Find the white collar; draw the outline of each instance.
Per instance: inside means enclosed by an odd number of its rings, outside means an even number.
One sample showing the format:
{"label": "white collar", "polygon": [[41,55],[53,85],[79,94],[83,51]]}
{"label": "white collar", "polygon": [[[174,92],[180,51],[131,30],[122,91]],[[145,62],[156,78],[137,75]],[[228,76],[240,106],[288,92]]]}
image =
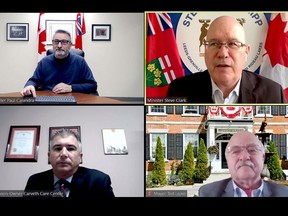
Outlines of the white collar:
{"label": "white collar", "polygon": [[212,87],[212,97],[215,103],[226,104],[230,104],[237,103],[239,97],[240,85],[242,76],[241,76],[235,87],[230,93],[227,98],[223,98],[223,93],[216,84],[210,76]]}

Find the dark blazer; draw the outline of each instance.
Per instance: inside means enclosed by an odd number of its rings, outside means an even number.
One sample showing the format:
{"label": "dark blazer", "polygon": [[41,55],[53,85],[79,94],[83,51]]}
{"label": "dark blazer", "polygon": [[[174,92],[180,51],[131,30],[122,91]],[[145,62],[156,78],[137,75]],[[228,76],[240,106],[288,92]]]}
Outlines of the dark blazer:
{"label": "dark blazer", "polygon": [[[83,167],[79,167],[75,174],[73,176],[70,188],[70,192],[69,197],[114,197],[113,190],[111,186],[111,181],[110,176],[100,171],[95,169],[91,169]],[[53,170],[51,169],[40,173],[37,173],[29,177],[24,191],[54,191],[54,177]]]}
{"label": "dark blazer", "polygon": [[[202,186],[199,189],[199,197],[234,197],[232,178],[228,178],[222,180],[213,182]],[[270,181],[266,181],[264,180],[263,194],[261,195],[264,197],[288,197],[288,187],[283,185],[278,184]]]}
{"label": "dark blazer", "polygon": [[[242,70],[242,77],[240,86],[238,103],[286,103],[285,97],[283,89],[280,84],[276,82],[255,73],[246,70]],[[170,83],[168,90],[167,97],[187,97],[187,103],[215,103],[212,99],[212,86],[210,76],[207,69],[205,71],[196,73],[176,79]]]}

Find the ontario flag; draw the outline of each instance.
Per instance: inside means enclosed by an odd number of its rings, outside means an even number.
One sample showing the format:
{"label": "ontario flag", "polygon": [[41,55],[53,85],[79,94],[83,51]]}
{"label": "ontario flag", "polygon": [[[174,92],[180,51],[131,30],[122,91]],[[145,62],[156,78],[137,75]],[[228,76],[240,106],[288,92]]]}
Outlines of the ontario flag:
{"label": "ontario flag", "polygon": [[288,27],[287,23],[288,19],[288,13],[271,13],[270,21],[268,29],[267,34],[265,45],[265,52],[263,56],[263,61],[260,68],[260,74],[273,80],[281,84],[284,90],[286,99],[288,100],[288,31]]}
{"label": "ontario flag", "polygon": [[76,18],[76,33],[75,46],[76,50],[77,48],[83,50],[82,45],[82,34],[83,36],[86,32],[85,22],[84,17],[84,13],[77,13]]}
{"label": "ontario flag", "polygon": [[170,16],[166,13],[147,13],[146,16],[147,29],[146,46],[146,98],[162,98],[166,97],[169,85],[176,78],[184,76],[184,69],[183,69],[177,46],[173,28]]}
{"label": "ontario flag", "polygon": [[39,14],[38,27],[37,31],[38,39],[38,61],[39,63],[41,59],[46,56],[46,36],[45,19],[45,13],[40,12],[42,13]]}

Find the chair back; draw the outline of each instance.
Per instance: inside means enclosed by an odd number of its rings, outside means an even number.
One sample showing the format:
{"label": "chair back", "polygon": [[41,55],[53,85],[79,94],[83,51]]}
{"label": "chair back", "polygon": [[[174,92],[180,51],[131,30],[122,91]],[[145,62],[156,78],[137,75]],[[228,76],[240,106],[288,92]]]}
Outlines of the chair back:
{"label": "chair back", "polygon": [[[85,54],[83,50],[71,48],[69,51],[69,52],[79,55],[83,57],[85,56]],[[54,53],[53,49],[48,49],[46,52],[46,54],[47,56]]]}

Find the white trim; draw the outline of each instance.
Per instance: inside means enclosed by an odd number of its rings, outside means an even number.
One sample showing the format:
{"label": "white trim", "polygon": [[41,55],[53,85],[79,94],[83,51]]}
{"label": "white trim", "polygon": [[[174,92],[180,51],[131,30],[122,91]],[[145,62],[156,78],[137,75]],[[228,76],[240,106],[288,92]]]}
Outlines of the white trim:
{"label": "white trim", "polygon": [[146,121],[146,125],[150,124],[154,124],[163,125],[161,124],[168,125],[200,125],[202,124],[203,126],[204,122],[191,122],[193,121],[186,122],[188,121],[184,122],[180,122],[166,121]]}
{"label": "white trim", "polygon": [[148,129],[148,132],[151,133],[168,133],[168,129]]}
{"label": "white trim", "polygon": [[146,114],[148,115],[146,116],[168,116],[168,114],[164,113],[151,112]]}
{"label": "white trim", "polygon": [[198,129],[181,129],[182,133],[197,133],[198,131]]}

